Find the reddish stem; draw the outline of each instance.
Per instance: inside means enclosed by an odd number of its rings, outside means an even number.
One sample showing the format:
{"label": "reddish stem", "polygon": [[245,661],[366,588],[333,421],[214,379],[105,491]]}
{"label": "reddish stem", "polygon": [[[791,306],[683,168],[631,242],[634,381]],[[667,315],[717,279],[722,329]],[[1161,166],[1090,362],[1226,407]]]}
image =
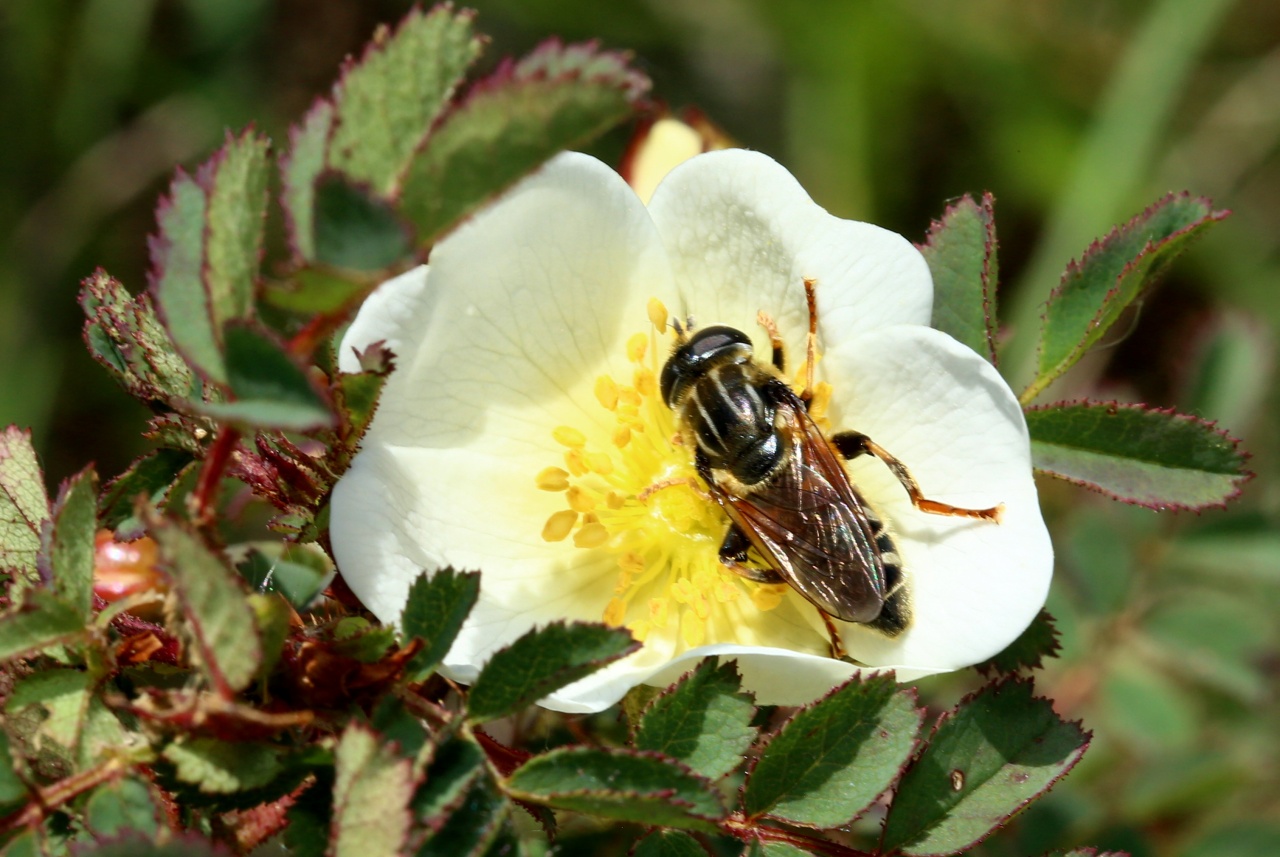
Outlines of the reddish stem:
{"label": "reddish stem", "polygon": [[113,757],[94,767],[54,783],[43,789],[35,790],[31,800],[22,808],[0,819],[0,833],[5,833],[23,827],[28,827],[37,824],[49,813],[83,793],[103,783],[116,778],[129,769],[131,762],[121,757]]}
{"label": "reddish stem", "polygon": [[190,502],[194,522],[201,527],[210,523],[215,519],[218,487],[231,456],[240,438],[240,430],[231,426],[222,426],[206,457]]}
{"label": "reddish stem", "polygon": [[721,828],[725,833],[745,842],[756,840],[783,842],[804,850],[833,857],[875,857],[872,853],[863,851],[826,840],[808,836],[802,833],[783,829],[756,825],[753,821],[736,813],[721,823]]}

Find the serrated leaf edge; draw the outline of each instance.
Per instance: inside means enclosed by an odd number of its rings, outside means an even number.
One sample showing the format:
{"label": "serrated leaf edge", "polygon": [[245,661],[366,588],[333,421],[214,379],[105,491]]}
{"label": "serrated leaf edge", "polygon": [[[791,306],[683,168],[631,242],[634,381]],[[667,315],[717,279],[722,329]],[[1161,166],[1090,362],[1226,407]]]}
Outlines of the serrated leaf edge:
{"label": "serrated leaf edge", "polygon": [[[1030,702],[1045,702],[1061,724],[1075,727],[1082,737],[1083,742],[1071,761],[1041,789],[998,820],[986,833],[965,847],[966,851],[980,844],[1000,829],[1027,806],[1044,796],[1078,764],[1091,744],[1093,732],[1083,727],[1083,720],[1065,720],[1053,706],[1053,700],[1046,696],[1036,696],[1033,678],[1012,674],[990,682],[967,694],[951,709],[938,716],[927,739],[919,744],[919,752],[909,760],[902,773],[919,762],[932,744],[943,725],[956,717],[962,709],[984,694],[997,692],[1007,685],[1018,684],[1027,685],[1031,691]],[[892,801],[881,824],[881,833],[876,853],[883,853],[884,835],[893,810]],[[913,855],[913,857],[945,857],[942,853],[938,855]],[[900,850],[888,853],[899,854]],[[950,854],[957,852],[944,852]]]}
{"label": "serrated leaf edge", "polygon": [[995,308],[997,283],[992,282],[992,264],[998,248],[998,240],[995,230],[994,208],[995,196],[989,191],[984,191],[981,202],[976,202],[970,193],[966,193],[957,201],[947,206],[940,218],[931,220],[924,244],[916,245],[919,251],[930,245],[936,233],[945,227],[949,216],[966,204],[972,206],[979,216],[985,228],[982,271],[982,303],[984,318],[984,335],[987,353],[983,355],[993,366],[998,366],[998,354],[996,346],[997,332],[997,322]]}
{"label": "serrated leaf edge", "polygon": [[1110,409],[1140,410],[1144,412],[1160,414],[1196,424],[1212,431],[1230,443],[1238,457],[1242,468],[1232,479],[1234,490],[1220,501],[1197,506],[1178,503],[1149,503],[1109,491],[1104,487],[1088,481],[1070,477],[1046,469],[1035,468],[1035,472],[1079,486],[1127,504],[1158,511],[1182,512],[1187,511],[1200,512],[1209,509],[1225,509],[1229,503],[1241,494],[1244,486],[1257,475],[1242,466],[1252,458],[1252,453],[1240,448],[1242,441],[1218,426],[1217,421],[1207,420],[1194,415],[1180,412],[1173,408],[1163,408],[1142,403],[1124,403],[1113,400],[1096,400],[1084,398],[1023,407],[1024,412],[1050,410],[1073,406],[1104,407]]}

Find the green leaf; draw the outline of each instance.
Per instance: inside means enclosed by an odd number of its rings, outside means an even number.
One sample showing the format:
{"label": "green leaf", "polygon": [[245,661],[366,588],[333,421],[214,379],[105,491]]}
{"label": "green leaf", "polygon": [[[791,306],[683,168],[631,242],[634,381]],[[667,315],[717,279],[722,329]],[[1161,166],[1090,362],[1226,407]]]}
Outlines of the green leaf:
{"label": "green leaf", "polygon": [[510,817],[511,805],[496,789],[488,778],[473,779],[467,793],[442,826],[416,853],[416,857],[478,857],[488,853],[500,838]]}
{"label": "green leaf", "polygon": [[53,520],[50,539],[49,558],[55,592],[85,617],[89,615],[92,604],[94,571],[97,497],[98,482],[96,474],[90,466],[74,476],[63,485],[53,509]]}
{"label": "green leaf", "polygon": [[45,714],[37,732],[39,745],[43,750],[45,738],[69,753],[75,753],[87,714],[92,678],[87,672],[75,669],[51,669],[34,673],[25,677],[16,684],[5,706],[6,714],[12,714],[37,704]]}
{"label": "green leaf", "polygon": [[1050,614],[1043,608],[1018,638],[1001,652],[985,662],[974,667],[984,674],[1011,674],[1023,669],[1038,669],[1046,658],[1056,657],[1061,648],[1058,641],[1059,633]]}
{"label": "green leaf", "polygon": [[338,621],[334,631],[334,651],[343,656],[353,658],[364,663],[373,663],[382,659],[395,644],[396,638],[395,628],[389,626],[375,625],[361,617],[346,617]]}
{"label": "green leaf", "polygon": [[138,499],[143,497],[149,505],[162,509],[174,485],[196,460],[189,451],[175,449],[158,449],[136,460],[122,473],[104,486],[99,502],[99,510],[102,526],[116,531],[123,538],[143,535],[141,521],[136,517],[135,510]]}
{"label": "green leaf", "polygon": [[474,781],[486,772],[484,750],[472,739],[454,735],[433,749],[434,753],[426,769],[425,783],[417,790],[412,803],[414,817],[430,822],[439,818],[460,803]]}
{"label": "green leaf", "polygon": [[1126,852],[1098,851],[1093,848],[1082,848],[1069,851],[1054,851],[1044,856],[1046,857],[1130,857]]}
{"label": "green leaf", "polygon": [[172,399],[199,399],[200,384],[192,370],[184,361],[158,318],[150,295],[131,296],[120,282],[99,270],[83,282],[80,301],[86,316],[84,335],[90,352],[133,397],[168,405]]}
{"label": "green leaf", "polygon": [[282,184],[282,202],[285,210],[291,248],[297,260],[313,260],[315,256],[314,219],[315,193],[315,181],[325,167],[329,135],[333,124],[335,109],[330,101],[322,99],[316,102],[306,114],[301,123],[292,127],[289,134],[290,149],[281,162]]}
{"label": "green leaf", "polygon": [[429,244],[492,197],[561,150],[578,147],[630,116],[650,82],[628,66],[625,55],[597,51],[593,45],[563,45],[550,41],[516,64],[502,67],[494,75],[476,84],[462,101],[443,117],[412,158],[401,184],[401,208],[417,228],[419,245]]}
{"label": "green leaf", "polygon": [[409,808],[414,789],[411,760],[399,757],[373,730],[353,722],[343,732],[337,748],[335,762],[336,776],[330,844],[333,857],[399,857],[406,842],[412,819]]}
{"label": "green leaf", "polygon": [[[343,421],[342,436],[345,443],[353,448],[363,436],[372,420],[382,390],[393,366],[393,361],[387,356],[379,369],[355,373],[340,373],[335,390],[335,397],[338,411]],[[390,353],[379,350],[378,354],[385,356]]]}
{"label": "green leaf", "polygon": [[262,787],[269,783],[283,771],[279,750],[267,744],[240,741],[234,742],[222,741],[211,738],[196,738],[172,742],[162,751],[162,756],[174,765],[178,779],[197,786],[201,792],[212,794],[227,794]]}
{"label": "green leaf", "polygon": [[356,303],[377,284],[362,277],[351,277],[348,273],[316,268],[304,268],[291,273],[287,279],[269,283],[263,291],[263,300],[273,306],[285,310],[309,315],[341,313],[344,308]]}
{"label": "green leaf", "polygon": [[708,857],[708,851],[694,838],[685,832],[676,830],[654,830],[638,842],[630,853],[630,857]]}
{"label": "green leaf", "polygon": [[338,268],[356,271],[379,271],[406,259],[412,251],[412,230],[389,203],[373,196],[336,173],[326,173],[317,180],[314,192],[314,237],[316,258],[318,262]]}
{"label": "green leaf", "polygon": [[811,852],[785,842],[758,840],[752,843],[751,848],[745,853],[750,857],[810,857]]}
{"label": "green leaf", "polygon": [[863,811],[896,780],[915,746],[923,712],[915,707],[913,692],[899,691],[892,674],[879,674],[851,680],[811,706],[797,712],[765,746],[746,783],[742,805],[749,816],[756,817],[766,814],[803,825],[828,828],[845,824]]}
{"label": "green leaf", "polygon": [[737,767],[758,733],[751,723],[755,710],[752,696],[739,691],[741,680],[735,663],[731,661],[718,666],[715,659],[704,659],[697,668],[660,696],[646,709],[639,724],[634,744],[637,749],[659,752],[683,762],[696,772],[710,779],[722,777]]}
{"label": "green leaf", "polygon": [[85,820],[88,827],[98,836],[114,836],[129,830],[137,831],[148,836],[154,836],[159,830],[159,809],[147,784],[140,779],[126,778],[104,784],[94,789],[85,806]]}
{"label": "green leaf", "polygon": [[10,750],[8,733],[0,728],[0,812],[4,812],[27,799],[28,789],[17,773],[17,766]]}
{"label": "green leaf", "polygon": [[234,572],[195,535],[173,520],[164,518],[152,512],[148,520],[148,527],[159,548],[159,564],[170,576],[184,622],[181,629],[190,641],[190,653],[216,689],[227,698],[246,687],[257,674],[263,655],[254,613]]}
{"label": "green leaf", "polygon": [[900,782],[883,831],[880,852],[902,851],[906,855],[950,855],[971,847],[1054,784],[1081,758],[1091,736],[1076,723],[1063,722],[1055,713],[1049,700],[1033,697],[1031,681],[1009,680],[987,686],[964,700],[938,724],[928,745],[913,761]]}
{"label": "green leaf", "polygon": [[535,757],[515,771],[506,783],[506,791],[515,799],[556,808],[590,814],[614,820],[635,822],[655,827],[663,826],[715,832],[714,822],[725,817],[725,810],[713,784],[674,761],[656,755],[581,747],[558,748]]}
{"label": "green leaf", "polygon": [[239,137],[229,137],[223,147],[198,170],[195,179],[179,170],[157,212],[159,232],[152,240],[152,291],[165,325],[181,353],[208,378],[225,384],[227,377],[222,354],[222,330],[227,321],[247,319],[252,313],[256,273],[261,253],[266,202],[267,140],[248,131]]}
{"label": "green leaf", "polygon": [[1125,309],[1141,296],[1145,289],[1184,248],[1210,225],[1225,218],[1227,212],[1214,212],[1208,200],[1184,194],[1169,194],[1086,250],[1082,258],[1069,264],[1061,282],[1045,304],[1038,357],[1038,376],[1020,398],[1025,404],[1067,370],[1103,337]]}
{"label": "green leaf", "polygon": [[301,610],[307,607],[320,593],[330,579],[333,572],[332,564],[321,551],[304,546],[279,543],[264,542],[255,544],[250,550],[246,559],[237,566],[237,570],[250,586],[259,592],[278,593],[285,597],[294,608]]}
{"label": "green leaf", "polygon": [[5,572],[19,589],[38,581],[37,556],[41,547],[41,531],[49,515],[49,501],[44,486],[43,476],[36,457],[29,432],[10,426],[0,432],[0,571]]}
{"label": "green leaf", "polygon": [[239,137],[229,137],[219,154],[202,167],[197,179],[207,191],[204,278],[211,318],[216,330],[231,321],[252,317],[256,278],[262,252],[265,216],[268,200],[269,140],[248,131]]}
{"label": "green leaf", "polygon": [[512,714],[557,690],[637,650],[640,646],[627,631],[601,624],[556,622],[540,629],[531,630],[513,643],[495,653],[482,669],[468,695],[469,720],[479,722]]}
{"label": "green leaf", "polygon": [[993,209],[994,197],[986,192],[980,205],[967,194],[947,209],[941,220],[932,222],[926,242],[920,249],[929,266],[934,284],[933,327],[950,335],[994,364],[996,360],[995,330],[997,317],[996,290],[998,279],[997,245]]}
{"label": "green leaf", "polygon": [[1246,457],[1236,440],[1212,425],[1194,417],[1139,405],[1110,402],[1078,401],[1027,409],[1026,417],[1032,443],[1033,466],[1038,470],[1099,491],[1124,502],[1156,509],[1199,509],[1221,505],[1238,494],[1240,487],[1251,476],[1244,468]]}
{"label": "green leaf", "polygon": [[23,602],[0,616],[0,663],[59,645],[82,639],[86,634],[85,623],[78,609],[48,590],[34,589],[26,591]]}
{"label": "green leaf", "polygon": [[129,830],[114,840],[92,844],[84,848],[76,848],[75,857],[227,857],[228,852],[215,846],[212,842],[194,833],[188,833],[169,838],[162,844],[153,843],[150,838]]}
{"label": "green leaf", "polygon": [[254,427],[301,431],[330,427],[335,423],[335,417],[324,395],[312,382],[303,368],[266,332],[247,325],[232,324],[224,332],[226,343],[226,376],[234,401],[202,403],[196,409],[213,417]]}
{"label": "green leaf", "polygon": [[411,661],[406,674],[411,682],[424,681],[443,660],[479,596],[480,581],[479,574],[472,572],[457,572],[450,568],[444,568],[431,575],[420,574],[411,586],[401,618],[400,626],[406,640],[417,637],[424,641],[424,647]]}
{"label": "green leaf", "polygon": [[392,192],[397,177],[438,114],[444,109],[466,70],[479,54],[483,42],[471,29],[473,13],[439,5],[426,14],[416,8],[407,15],[393,33],[381,29],[358,62],[349,67],[335,88],[336,122],[329,141],[328,164],[383,196]]}

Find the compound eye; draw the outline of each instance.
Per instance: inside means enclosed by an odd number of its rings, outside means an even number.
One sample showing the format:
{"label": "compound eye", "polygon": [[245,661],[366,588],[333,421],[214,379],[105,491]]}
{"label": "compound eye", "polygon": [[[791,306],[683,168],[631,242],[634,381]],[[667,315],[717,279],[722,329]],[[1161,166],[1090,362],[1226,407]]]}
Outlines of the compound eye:
{"label": "compound eye", "polygon": [[751,340],[742,331],[726,326],[711,326],[697,331],[671,355],[663,369],[660,382],[662,395],[669,407],[674,407],[684,390],[713,366],[730,362],[744,362],[750,359],[752,352]]}
{"label": "compound eye", "polygon": [[746,347],[745,356],[749,356],[752,349],[752,342],[742,331],[726,326],[711,326],[695,332],[683,348],[697,361],[714,359],[729,351],[739,352],[742,345]]}

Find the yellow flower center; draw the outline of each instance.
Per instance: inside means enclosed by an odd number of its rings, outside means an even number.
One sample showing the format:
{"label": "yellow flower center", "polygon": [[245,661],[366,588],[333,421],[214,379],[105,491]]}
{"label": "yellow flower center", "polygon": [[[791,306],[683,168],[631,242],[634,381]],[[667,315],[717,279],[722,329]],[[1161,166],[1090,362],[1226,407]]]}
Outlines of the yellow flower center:
{"label": "yellow flower center", "polygon": [[579,549],[608,551],[617,557],[616,593],[602,613],[605,623],[626,627],[641,641],[654,631],[676,633],[688,648],[727,638],[728,628],[717,634],[716,624],[727,620],[719,606],[746,596],[758,611],[777,608],[788,587],[753,583],[725,569],[717,556],[729,519],[706,491],[694,465],[692,451],[682,442],[672,413],[661,397],[657,378],[667,351],[667,309],[654,298],[649,303],[650,331],[632,335],[625,347],[633,372],[628,380],[602,374],[595,382],[594,393],[599,406],[612,413],[614,425],[608,441],[594,442],[574,426],[558,426],[551,435],[565,449],[563,466],[548,466],[535,477],[539,489],[564,493],[567,507],[549,516],[541,535],[549,542],[569,540]]}

